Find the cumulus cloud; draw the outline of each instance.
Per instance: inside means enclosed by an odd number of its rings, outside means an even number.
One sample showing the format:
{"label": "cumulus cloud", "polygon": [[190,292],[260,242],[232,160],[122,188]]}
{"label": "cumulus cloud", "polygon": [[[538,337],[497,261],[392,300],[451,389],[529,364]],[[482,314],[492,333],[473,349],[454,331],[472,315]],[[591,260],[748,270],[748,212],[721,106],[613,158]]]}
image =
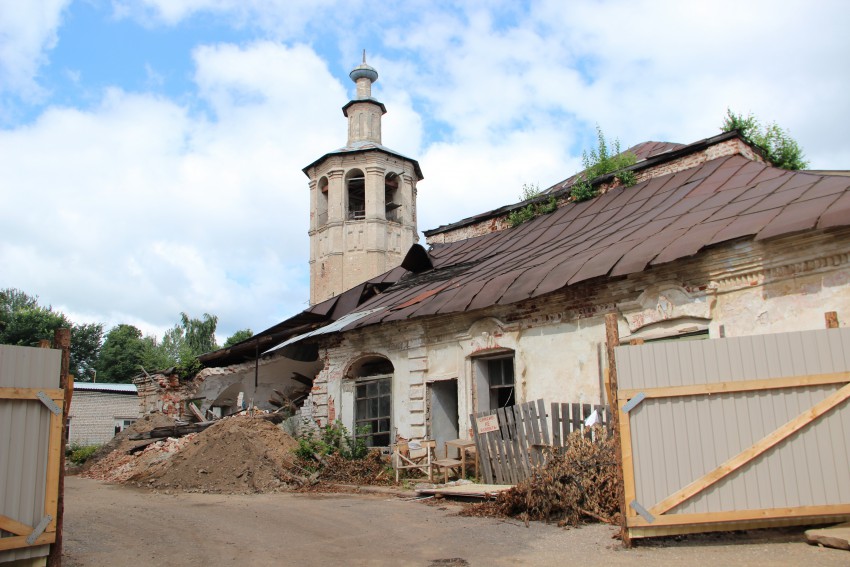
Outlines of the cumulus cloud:
{"label": "cumulus cloud", "polygon": [[[42,92],[37,83],[36,78],[40,66],[44,63],[47,52],[55,46],[62,13],[71,0],[33,0],[24,2],[12,1],[0,3],[0,96],[14,95],[30,99],[41,98]],[[0,103],[0,112],[4,112],[2,103]]]}
{"label": "cumulus cloud", "polygon": [[86,112],[66,107],[51,109],[30,126],[0,133],[0,169],[7,172],[0,220],[5,235],[0,246],[0,263],[17,269],[7,274],[7,285],[37,291],[55,305],[80,318],[121,323],[138,316],[148,332],[160,332],[175,321],[179,312],[219,314],[224,333],[249,324],[261,329],[302,307],[308,296],[305,268],[307,263],[308,183],[300,169],[315,158],[316,148],[336,148],[344,142],[345,122],[337,112],[347,93],[312,50],[302,46],[287,48],[266,41],[243,47],[228,45],[200,47],[195,53],[198,94],[209,110],[200,114],[164,98],[109,89],[98,106]]}

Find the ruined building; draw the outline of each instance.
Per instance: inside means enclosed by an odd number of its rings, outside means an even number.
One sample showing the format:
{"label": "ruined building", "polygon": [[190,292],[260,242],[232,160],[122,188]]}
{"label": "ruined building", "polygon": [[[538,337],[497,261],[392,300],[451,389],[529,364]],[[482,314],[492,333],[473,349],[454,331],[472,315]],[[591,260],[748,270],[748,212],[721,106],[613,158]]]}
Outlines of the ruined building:
{"label": "ruined building", "polygon": [[[520,202],[427,231],[428,248],[415,244],[415,183],[422,177],[415,162],[380,146],[379,127],[383,108],[367,90],[378,74],[363,65],[351,74],[358,83],[358,97],[344,108],[350,122],[348,147],[327,155],[305,169],[311,181],[311,307],[240,344],[201,357],[209,373],[227,374],[229,368],[251,371],[256,356],[270,383],[289,380],[291,360],[299,360],[312,385],[300,412],[319,426],[339,419],[351,430],[359,429],[372,446],[386,446],[398,436],[444,440],[468,436],[471,412],[542,398],[549,402],[606,403],[604,381],[605,313],[617,313],[622,340],[692,340],[822,328],[824,310],[850,314],[850,177],[822,172],[792,172],[775,168],[734,131],[688,144],[649,142],[633,147],[635,186],[625,187],[610,175],[591,180],[600,195],[580,203],[570,198],[574,176],[552,186],[543,198],[555,197],[558,208],[512,228],[506,219],[511,212],[527,205]],[[362,272],[348,269],[362,263]]]}

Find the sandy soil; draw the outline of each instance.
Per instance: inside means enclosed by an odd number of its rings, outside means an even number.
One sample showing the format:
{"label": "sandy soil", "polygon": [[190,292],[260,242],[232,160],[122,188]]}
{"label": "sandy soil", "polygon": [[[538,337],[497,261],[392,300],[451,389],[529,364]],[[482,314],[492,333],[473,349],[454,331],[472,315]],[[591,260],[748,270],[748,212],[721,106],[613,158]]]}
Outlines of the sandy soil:
{"label": "sandy soil", "polygon": [[389,495],[318,494],[218,494],[154,492],[77,477],[66,478],[64,564],[71,567],[93,566],[186,565],[406,565],[431,566],[498,565],[650,565],[654,567],[679,565],[826,566],[849,565],[849,552],[810,546],[802,542],[802,530],[769,530],[734,534],[694,536],[648,543],[626,551],[611,537],[615,530],[602,524],[567,530],[534,522],[527,529],[521,522],[457,516],[458,504],[429,505]]}

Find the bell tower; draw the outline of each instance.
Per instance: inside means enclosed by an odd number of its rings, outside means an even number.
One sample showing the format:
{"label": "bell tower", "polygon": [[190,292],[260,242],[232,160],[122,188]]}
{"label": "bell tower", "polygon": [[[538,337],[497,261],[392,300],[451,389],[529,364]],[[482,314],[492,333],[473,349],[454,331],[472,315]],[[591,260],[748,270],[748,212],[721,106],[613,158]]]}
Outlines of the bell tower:
{"label": "bell tower", "polygon": [[418,241],[416,222],[416,185],[423,177],[418,162],[381,145],[381,119],[387,108],[371,96],[371,86],[378,78],[378,72],[367,64],[364,50],[363,62],[348,74],[356,86],[355,98],[341,108],[348,121],[348,138],[346,146],[326,154],[303,169],[309,179],[310,197],[310,305],[316,304],[400,265],[409,248]]}

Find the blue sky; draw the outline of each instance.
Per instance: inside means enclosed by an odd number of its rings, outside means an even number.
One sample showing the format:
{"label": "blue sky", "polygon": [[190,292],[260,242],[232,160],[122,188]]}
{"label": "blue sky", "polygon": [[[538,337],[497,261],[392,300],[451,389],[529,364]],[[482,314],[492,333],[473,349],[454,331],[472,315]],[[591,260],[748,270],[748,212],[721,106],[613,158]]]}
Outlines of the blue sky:
{"label": "blue sky", "polygon": [[515,201],[525,182],[547,187],[579,170],[581,151],[593,143],[596,124],[626,147],[645,140],[690,142],[716,134],[726,107],[783,125],[802,143],[813,168],[850,169],[849,34],[850,4],[839,0],[818,2],[614,0],[594,1],[472,2],[285,0],[33,0],[0,3],[0,258],[0,287],[17,287],[68,313],[75,321],[126,322],[158,335],[177,321],[179,312],[218,314],[221,337],[248,326],[257,332],[304,308],[308,297],[308,187],[300,168],[345,143],[346,124],[340,109],[354,93],[347,72],[359,62],[363,47],[381,76],[373,92],[386,106],[384,144],[419,161],[426,177],[419,187],[419,229],[427,229]]}

